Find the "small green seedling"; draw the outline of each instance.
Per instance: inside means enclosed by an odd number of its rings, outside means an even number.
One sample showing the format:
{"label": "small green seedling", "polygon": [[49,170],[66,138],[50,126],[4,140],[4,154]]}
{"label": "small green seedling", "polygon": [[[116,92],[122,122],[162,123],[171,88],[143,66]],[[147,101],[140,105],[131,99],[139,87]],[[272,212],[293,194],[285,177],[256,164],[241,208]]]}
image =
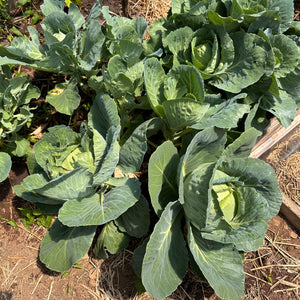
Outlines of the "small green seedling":
{"label": "small green seedling", "polygon": [[18,208],[23,216],[24,216],[24,218],[21,218],[21,220],[24,226],[29,230],[30,230],[30,225],[31,227],[34,223],[35,220],[38,226],[42,226],[48,228],[51,226],[52,218],[52,216],[43,215],[41,211],[37,209],[25,208]]}
{"label": "small green seedling", "polygon": [[5,218],[1,216],[0,215],[0,220],[2,220],[6,221],[7,224],[12,226],[16,228],[18,228],[19,227],[16,222],[12,219],[8,220]]}

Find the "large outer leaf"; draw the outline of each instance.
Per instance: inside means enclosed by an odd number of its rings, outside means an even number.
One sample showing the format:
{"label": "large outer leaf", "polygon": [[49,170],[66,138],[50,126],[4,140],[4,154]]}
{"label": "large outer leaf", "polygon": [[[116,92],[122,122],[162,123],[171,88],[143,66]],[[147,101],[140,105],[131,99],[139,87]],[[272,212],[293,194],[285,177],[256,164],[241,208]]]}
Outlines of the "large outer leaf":
{"label": "large outer leaf", "polygon": [[214,11],[208,11],[207,14],[207,18],[208,18],[210,23],[223,28],[227,31],[225,32],[234,32],[240,29],[241,25],[241,20],[237,20],[230,16],[226,17],[220,16],[220,14]]}
{"label": "large outer leaf", "polygon": [[129,77],[123,73],[119,73],[115,78],[112,78],[110,74],[104,69],[103,70],[103,75],[104,83],[106,90],[108,90],[115,99],[119,99],[129,94],[133,94],[135,89],[133,83]]}
{"label": "large outer leaf", "polygon": [[190,27],[186,26],[173,31],[171,31],[171,33],[167,35],[165,39],[163,39],[164,46],[169,48],[169,49],[173,54],[173,64],[178,66],[179,62],[185,62],[185,58],[186,54],[185,53],[189,47],[189,45],[194,33],[192,29]]}
{"label": "large outer leaf", "polygon": [[149,240],[149,238],[145,238],[147,239],[143,240],[142,244],[135,249],[132,258],[132,264],[133,270],[136,276],[137,276],[140,278],[141,278],[142,268],[143,261],[146,250],[146,247]]}
{"label": "large outer leaf", "polygon": [[194,124],[190,127],[198,130],[214,126],[220,128],[226,128],[228,129],[237,127],[239,121],[244,115],[250,111],[250,106],[246,104],[240,104],[233,101],[228,101],[224,107],[222,104],[222,108],[215,113],[211,115],[209,109],[207,112],[208,115],[203,116],[201,121]]}
{"label": "large outer leaf", "polygon": [[2,152],[0,152],[0,182],[4,181],[7,177],[10,171],[12,163],[11,160],[10,156],[6,153]]}
{"label": "large outer leaf", "polygon": [[[103,158],[97,163],[96,167],[96,171],[93,178],[93,186],[97,186],[101,184],[109,178],[113,173],[119,160],[119,155],[120,147],[118,141],[119,133],[121,128],[120,124],[118,127],[112,127],[108,130],[107,137],[107,143]],[[102,146],[101,144],[101,148],[102,150]]]}
{"label": "large outer leaf", "polygon": [[90,71],[95,65],[100,57],[100,55],[105,38],[104,34],[102,32],[102,27],[97,20],[91,20],[89,23],[87,28],[81,33],[80,46],[79,64],[82,69],[86,71]]}
{"label": "large outer leaf", "polygon": [[70,3],[69,9],[68,10],[68,14],[71,18],[74,24],[76,30],[78,31],[83,24],[84,24],[85,20],[83,16],[80,12],[80,10],[74,3]]}
{"label": "large outer leaf", "polygon": [[121,215],[119,219],[120,219],[126,232],[131,236],[135,237],[140,238],[145,235],[148,231],[150,223],[150,215],[148,202],[146,198],[142,195],[141,195],[139,200],[131,207],[124,213]]}
{"label": "large outer leaf", "polygon": [[93,128],[94,133],[93,142],[96,170],[95,170],[93,186],[99,185],[108,179],[112,174],[119,160],[119,151],[120,149],[118,141],[120,130],[120,121],[116,104],[110,96],[106,94],[101,93],[96,96],[88,117],[89,121],[89,126]]}
{"label": "large outer leaf", "polygon": [[43,187],[46,183],[47,185],[47,180],[44,178],[42,174],[37,173],[26,177],[23,182],[19,185],[14,186],[14,190],[17,196],[28,201],[35,202],[39,202],[48,205],[59,205],[65,202],[65,200],[53,199],[51,197],[43,196],[35,192],[34,190],[38,188]]}
{"label": "large outer leaf", "polygon": [[106,224],[104,228],[106,232],[105,236],[104,245],[107,250],[108,251],[112,254],[115,254],[121,252],[124,248],[128,246],[130,239],[130,237],[125,233],[119,232],[117,226],[115,226],[113,222],[108,222],[110,223]]}
{"label": "large outer leaf", "polygon": [[295,70],[287,75],[287,76],[278,80],[278,85],[279,85],[281,89],[285,90],[288,94],[292,96],[295,102],[296,101],[298,104],[300,101],[300,84],[299,86],[300,78],[300,62],[299,64]]}
{"label": "large outer leaf", "polygon": [[101,11],[101,1],[99,0],[97,0],[91,9],[88,17],[88,21],[90,21],[94,19],[96,19],[96,20],[100,17]]}
{"label": "large outer leaf", "polygon": [[118,112],[116,104],[112,98],[106,94],[101,93],[96,96],[88,116],[88,125],[95,129],[105,138],[110,127],[117,127],[120,123],[120,119],[118,115]]}
{"label": "large outer leaf", "polygon": [[276,63],[274,72],[277,78],[285,77],[287,75],[291,72],[295,70],[295,69],[299,63],[300,52],[299,48],[296,43],[296,42],[287,36],[282,34],[280,35],[273,35],[269,37],[276,59]]}
{"label": "large outer leaf", "polygon": [[178,199],[178,195],[176,179],[177,168],[179,163],[179,156],[176,148],[171,141],[167,141],[160,145],[156,150],[151,156],[149,162],[148,171],[149,177],[148,182],[148,186],[152,205],[157,215],[160,216],[163,210],[168,203],[174,201]]}
{"label": "large outer leaf", "polygon": [[96,231],[96,226],[76,227],[71,228],[63,225],[56,219],[49,232],[47,232],[41,244],[40,248],[40,252],[39,256],[41,261],[45,264],[47,268],[59,272],[63,272],[69,270],[75,262],[82,258],[87,252],[91,245],[94,235]]}
{"label": "large outer leaf", "polygon": [[281,32],[285,32],[289,27],[293,19],[294,15],[294,1],[292,0],[271,0],[273,1],[268,1],[268,8],[271,10],[278,10],[278,12],[280,19],[280,26]]}
{"label": "large outer leaf", "polygon": [[273,32],[273,34],[280,32],[280,23],[278,19],[281,18],[277,15],[279,15],[278,11],[274,10],[270,10],[272,11],[267,11],[261,12],[257,18],[254,18],[250,15],[246,16],[246,17],[245,21],[251,23],[248,29],[249,34],[250,33],[256,33],[260,30]]}
{"label": "large outer leaf", "polygon": [[[127,40],[121,40],[119,43],[119,49],[121,57],[126,61],[128,67],[131,67],[138,62],[139,62],[139,58],[140,58],[143,52],[143,47],[139,44],[137,44],[131,41]],[[140,70],[143,70],[143,66],[142,69],[140,66]]]}
{"label": "large outer leaf", "polygon": [[72,79],[67,83],[63,83],[57,84],[53,90],[49,91],[47,96],[46,99],[51,105],[53,105],[58,112],[68,115],[72,115],[75,109],[79,106],[81,98],[78,92],[78,87],[77,89],[76,83],[74,79]]}
{"label": "large outer leaf", "polygon": [[99,225],[104,224],[119,217],[123,213],[137,202],[140,196],[140,183],[133,179],[128,181],[125,185],[114,188],[106,194],[98,193],[88,197],[78,200],[67,201],[60,210],[58,217],[63,224],[71,227],[78,226]]}
{"label": "large outer leaf", "polygon": [[[27,65],[41,70],[57,72],[60,62],[60,58],[58,61],[54,61],[45,55],[45,51],[40,48],[40,43],[37,37],[37,31],[29,26],[29,31],[32,36],[32,42],[28,39],[23,37],[19,37],[15,38],[9,46],[4,47],[0,47],[0,65],[12,64],[17,65]],[[49,59],[52,63],[52,65],[49,64]]]}
{"label": "large outer leaf", "polygon": [[203,104],[195,101],[195,100],[188,98],[178,99],[163,102],[164,111],[169,125],[171,129],[175,131],[178,130],[182,130],[189,126],[193,125],[201,120],[209,108],[209,104]]}
{"label": "large outer leaf", "polygon": [[202,164],[186,177],[183,188],[184,200],[183,206],[185,213],[187,219],[196,227],[200,230],[205,227],[206,224],[211,201],[211,195],[212,179],[214,175],[215,169],[215,163],[206,163]]}
{"label": "large outer leaf", "polygon": [[257,139],[261,134],[261,132],[252,127],[250,127],[250,128],[246,130],[236,139],[230,144],[228,145],[222,154],[222,159],[235,158],[241,158],[245,157],[245,158],[249,156],[252,150],[252,149],[256,143]]}
{"label": "large outer leaf", "polygon": [[44,2],[41,6],[41,9],[44,15],[46,16],[54,12],[60,11],[64,11],[63,10],[65,3],[65,1],[61,0],[44,0]]}
{"label": "large outer leaf", "polygon": [[147,246],[142,268],[142,281],[149,294],[158,299],[163,299],[174,291],[181,282],[186,272],[188,261],[187,251],[184,238],[181,229],[182,211],[180,203],[178,202],[169,203],[162,214],[160,219],[154,229]]}
{"label": "large outer leaf", "polygon": [[193,66],[183,65],[179,65],[179,66],[172,68],[168,74],[166,78],[164,83],[165,95],[168,100],[176,99],[181,98],[187,96],[194,99],[196,101],[203,102],[204,98],[204,82],[198,70]]}
{"label": "large outer leaf", "polygon": [[93,129],[93,146],[94,162],[95,168],[98,169],[101,165],[102,162],[105,155],[105,151],[107,148],[107,144],[105,140],[101,134],[95,129]]}
{"label": "large outer leaf", "polygon": [[124,248],[128,246],[130,239],[130,237],[125,233],[118,231],[118,229],[114,222],[108,222],[103,228],[101,233],[98,238],[94,248],[93,249],[94,254],[100,259],[104,259],[108,257],[106,250],[112,254],[115,254],[121,252]]}
{"label": "large outer leaf", "polygon": [[92,177],[90,173],[87,169],[79,168],[73,170],[70,172],[62,175],[48,182],[41,187],[34,189],[34,191],[42,196],[47,197],[51,199],[64,200],[77,199],[89,195],[93,192],[93,188],[91,186]]}
{"label": "large outer leaf", "polygon": [[258,81],[265,73],[270,74],[274,66],[274,58],[269,44],[260,37],[254,34],[239,32],[237,32],[230,35],[234,43],[235,53],[235,59],[231,66],[228,67],[224,73],[212,78],[209,83],[223,90],[234,93],[238,93],[243,89]]}
{"label": "large outer leaf", "polygon": [[189,247],[196,262],[205,277],[220,298],[234,300],[240,300],[244,295],[244,281],[243,262],[240,254],[234,247],[233,245],[226,245],[211,241],[205,240],[201,237],[201,233],[196,229],[188,225],[188,239]]}
{"label": "large outer leaf", "polygon": [[34,64],[34,58],[31,58],[25,54],[24,55],[23,60],[20,59],[17,54],[13,53],[6,47],[0,47],[0,66],[11,64],[15,64],[13,65],[20,64],[21,60],[22,61],[22,65],[29,65]]}
{"label": "large outer leaf", "polygon": [[195,135],[188,147],[185,154],[182,166],[182,170],[183,176],[187,176],[191,172],[198,166],[202,164],[207,163],[216,162],[223,150],[226,142],[226,136],[223,130],[211,127],[203,130]]}
{"label": "large outer leaf", "polygon": [[119,55],[117,54],[118,55],[114,55],[109,61],[107,65],[107,69],[109,74],[112,79],[116,79],[119,74],[125,73],[127,69],[127,65],[125,60]]}
{"label": "large outer leaf", "polygon": [[136,128],[132,134],[126,141],[122,147],[120,151],[120,158],[118,166],[124,174],[129,173],[133,173],[139,171],[144,158],[144,156],[147,150],[147,138],[154,134],[161,128],[162,124],[161,120],[157,118],[153,118],[143,123]]}
{"label": "large outer leaf", "polygon": [[270,92],[266,94],[261,98],[260,107],[270,112],[275,116],[276,116],[283,126],[286,128],[292,123],[296,114],[297,110],[297,106],[294,98],[290,95],[284,91],[280,90],[279,91],[279,96],[277,96],[271,93]]}
{"label": "large outer leaf", "polygon": [[152,108],[159,116],[163,117],[164,115],[161,105],[166,100],[164,94],[164,81],[166,77],[164,70],[161,64],[156,57],[152,57],[154,58],[147,59],[144,66],[144,76],[145,86],[147,94],[150,104]]}

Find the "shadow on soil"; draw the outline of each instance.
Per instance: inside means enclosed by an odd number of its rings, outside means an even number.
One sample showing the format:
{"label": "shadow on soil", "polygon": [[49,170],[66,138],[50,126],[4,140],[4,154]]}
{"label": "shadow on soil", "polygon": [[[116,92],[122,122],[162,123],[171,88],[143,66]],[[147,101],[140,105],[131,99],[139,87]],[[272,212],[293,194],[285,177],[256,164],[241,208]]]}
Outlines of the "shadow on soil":
{"label": "shadow on soil", "polygon": [[[114,299],[132,300],[137,294],[135,283],[135,281],[137,285],[142,291],[142,283],[136,278],[131,265],[132,255],[132,251],[126,251],[126,250],[121,253],[109,256],[101,265],[100,274],[99,286],[101,290],[107,293],[107,295]],[[189,269],[183,281],[178,289],[169,297],[166,299],[193,299],[202,300],[210,298],[214,293],[213,289],[209,285],[208,283],[201,281],[197,275]]]}
{"label": "shadow on soil", "polygon": [[29,202],[21,199],[14,194],[13,189],[14,186],[20,184],[23,180],[28,174],[27,166],[24,160],[17,158],[13,160],[12,168],[8,178],[0,184],[0,191],[1,189],[0,198],[0,208],[1,206],[0,215],[7,219],[12,219],[10,218],[16,219],[21,217],[21,212],[17,209],[21,207],[23,208],[32,206]]}
{"label": "shadow on soil", "polygon": [[1,292],[0,290],[0,300],[10,300],[14,299],[12,297],[12,293],[8,292]]}
{"label": "shadow on soil", "polygon": [[62,274],[58,272],[53,271],[49,269],[40,261],[39,256],[37,256],[36,263],[36,264],[43,274],[54,277],[61,276]]}
{"label": "shadow on soil", "polygon": [[5,200],[8,196],[10,192],[11,189],[9,180],[7,178],[6,180],[0,183],[0,187],[1,191],[0,196],[0,203]]}

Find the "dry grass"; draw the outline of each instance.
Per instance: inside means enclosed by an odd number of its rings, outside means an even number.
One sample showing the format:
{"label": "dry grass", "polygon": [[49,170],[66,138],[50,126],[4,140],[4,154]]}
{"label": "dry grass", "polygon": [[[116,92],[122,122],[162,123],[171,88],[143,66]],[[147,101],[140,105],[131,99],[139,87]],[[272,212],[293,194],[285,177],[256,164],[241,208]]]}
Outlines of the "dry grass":
{"label": "dry grass", "polygon": [[[90,274],[90,278],[94,278],[96,285],[96,292],[89,291],[95,296],[98,295],[98,299],[105,300],[156,300],[145,292],[139,295],[136,291],[133,282],[133,278],[134,278],[131,267],[132,252],[126,249],[122,253],[110,256],[108,259],[99,261],[91,259],[90,263],[94,265],[94,269]],[[203,299],[216,300],[220,299],[209,289],[206,283],[202,281],[193,273],[189,271],[185,280],[184,281],[171,296],[168,297],[164,300],[194,300],[196,299],[201,300]]]}
{"label": "dry grass", "polygon": [[[252,257],[246,256],[245,262],[245,266],[250,265],[249,272],[245,272],[247,276],[253,278],[255,283],[248,287],[246,293],[244,300],[283,299],[299,299],[300,295],[300,263],[299,259],[287,251],[285,247],[300,247],[300,245],[293,243],[288,239],[283,241],[279,240],[279,236],[274,232],[269,229],[265,239],[265,244],[258,251],[251,253]],[[97,281],[99,284],[100,299],[109,300],[155,300],[151,297],[146,293],[140,295],[134,294],[130,297],[124,297],[119,281],[131,260],[132,253],[126,249],[120,254],[112,256],[107,260],[97,266]],[[207,285],[191,272],[190,271],[184,281],[178,288],[167,300],[196,300],[205,299],[213,300],[221,299],[212,293],[206,296]],[[272,296],[266,295],[266,287],[262,291],[262,286],[267,286],[267,289]]]}
{"label": "dry grass", "polygon": [[[299,259],[290,254],[283,246],[288,247],[300,247],[298,244],[291,243],[287,240],[283,241],[278,241],[278,238],[277,234],[269,229],[265,239],[265,245],[254,253],[247,254],[245,262],[245,268],[249,264],[251,267],[249,273],[245,272],[247,276],[252,278],[255,283],[250,286],[244,299],[245,300],[259,299],[280,299],[277,297],[282,297],[282,299],[299,299],[300,295],[300,263]],[[274,295],[270,298],[268,297],[265,292],[268,289],[268,295]],[[263,285],[268,287],[264,289],[264,292],[261,291]]]}
{"label": "dry grass", "polygon": [[161,0],[129,0],[129,13],[132,17],[133,15],[143,17],[147,20],[148,24],[151,24],[154,20],[167,16],[168,11],[171,7],[171,0],[159,1]]}
{"label": "dry grass", "polygon": [[300,127],[299,127],[288,140],[284,141],[277,145],[273,151],[269,154],[266,160],[275,170],[279,183],[280,188],[290,199],[294,201],[300,205],[300,146]]}

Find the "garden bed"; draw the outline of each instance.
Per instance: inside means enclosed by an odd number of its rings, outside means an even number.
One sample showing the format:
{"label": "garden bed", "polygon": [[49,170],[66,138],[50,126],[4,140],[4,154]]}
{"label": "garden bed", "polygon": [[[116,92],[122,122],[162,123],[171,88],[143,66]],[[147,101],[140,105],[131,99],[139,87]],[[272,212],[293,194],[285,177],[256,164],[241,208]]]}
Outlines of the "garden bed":
{"label": "garden bed", "polygon": [[[0,184],[0,299],[110,299],[122,300],[154,299],[146,293],[138,294],[134,283],[136,279],[131,264],[133,252],[141,242],[136,238],[132,239],[127,249],[118,254],[110,255],[107,260],[98,259],[91,251],[68,271],[61,274],[47,269],[38,259],[39,247],[41,242],[48,230],[34,223],[29,230],[20,219],[24,217],[19,209],[33,209],[34,205],[17,197],[12,187],[19,184],[28,174],[27,166],[23,159],[14,158],[12,169],[8,178]],[[296,220],[286,219],[292,210],[284,216],[284,208],[281,213],[268,222],[268,229],[263,246],[256,251],[247,253],[245,257],[244,268],[246,275],[245,285],[246,289],[245,300],[256,299],[298,299],[300,286],[299,281],[299,255],[300,239],[296,228],[298,224]],[[297,116],[295,123],[288,129],[289,134],[282,133],[277,125],[271,129],[271,136],[275,130],[278,138],[274,144],[262,147],[269,150],[253,156],[263,159],[273,166],[278,176],[278,180],[286,180],[286,172],[283,168],[292,164],[290,160],[298,150]],[[81,92],[81,107],[69,118],[52,108],[51,114],[46,123],[43,115],[35,119],[33,137],[37,140],[41,139],[42,133],[45,128],[59,123],[69,125],[73,129],[77,130],[82,122],[87,120],[87,109],[92,103],[87,89],[85,93]],[[210,286],[196,275],[189,267],[183,281],[172,295],[166,298],[170,300],[189,299],[219,299]],[[145,17],[149,23],[167,13],[170,1],[131,1],[129,3],[129,16],[133,18],[140,16]],[[55,83],[64,82],[65,77],[33,70],[27,67],[20,67],[16,72],[28,74],[33,79],[33,83],[41,89],[42,95],[34,104],[44,105],[47,92],[53,88]],[[147,177],[148,159],[139,172],[135,173],[142,183],[143,193],[147,194]],[[119,15],[122,10],[120,1],[103,1],[104,5],[110,4],[110,15]],[[91,2],[83,0],[81,10],[85,16],[90,12]],[[27,34],[26,27],[19,24],[20,30]],[[154,142],[149,140],[149,147],[157,148]],[[284,188],[289,186],[285,181],[281,181]],[[296,6],[296,20],[300,17]],[[293,173],[292,179],[299,175]],[[289,142],[291,146],[286,153]],[[285,140],[280,140],[285,134]],[[40,30],[39,24],[35,27]],[[4,44],[9,42],[4,39]],[[162,112],[157,109],[156,113]]]}
{"label": "garden bed", "polygon": [[[119,254],[113,255],[106,260],[99,260],[92,256],[87,256],[78,262],[78,268],[74,267],[68,273],[63,275],[47,270],[38,259],[39,244],[48,230],[35,224],[29,233],[20,220],[21,216],[19,208],[31,207],[28,203],[14,195],[10,184],[19,184],[27,174],[27,169],[22,161],[16,161],[10,175],[10,180],[3,181],[0,185],[1,192],[0,199],[0,215],[9,220],[12,215],[19,228],[8,225],[4,219],[0,221],[0,300],[40,299],[65,299],[146,300],[154,299],[147,294],[137,295],[134,284],[134,275],[131,265],[132,250],[126,250]],[[297,232],[282,215],[278,215],[269,222],[265,243],[258,251],[247,253],[244,265],[246,276],[246,293],[245,300],[264,299],[276,300],[287,299],[297,299],[299,286],[299,273],[300,269],[299,258],[300,238]],[[201,300],[207,299],[214,300],[219,299],[208,285],[189,271],[184,281],[176,291],[167,299],[178,300],[186,299]],[[131,249],[135,247],[133,242]]]}
{"label": "garden bed", "polygon": [[263,137],[258,142],[254,148],[251,155],[253,157],[259,158],[270,164],[275,170],[283,196],[283,203],[281,207],[281,212],[290,222],[296,229],[300,230],[300,171],[299,163],[300,159],[300,113],[299,110],[293,123],[287,128],[282,127],[278,120],[274,118],[271,120],[269,125],[266,129]]}

